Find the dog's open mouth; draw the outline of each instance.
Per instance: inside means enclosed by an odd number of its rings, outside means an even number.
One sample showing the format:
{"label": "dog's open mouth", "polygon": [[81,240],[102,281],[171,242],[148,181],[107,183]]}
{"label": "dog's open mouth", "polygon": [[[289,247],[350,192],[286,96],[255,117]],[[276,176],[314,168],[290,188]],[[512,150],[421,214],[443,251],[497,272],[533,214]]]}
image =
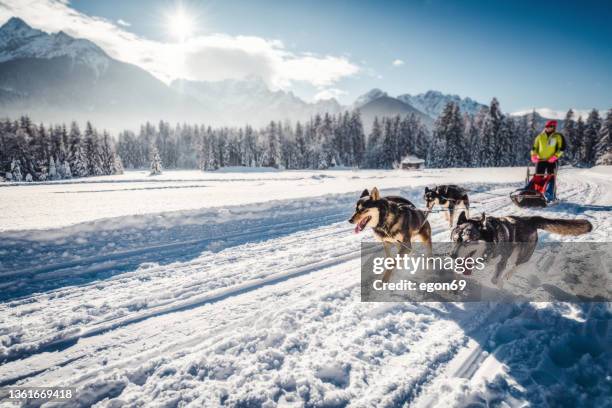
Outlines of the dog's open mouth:
{"label": "dog's open mouth", "polygon": [[366,216],[356,225],[354,230],[355,234],[357,234],[363,230],[366,226],[369,221],[370,221],[371,217],[372,216]]}

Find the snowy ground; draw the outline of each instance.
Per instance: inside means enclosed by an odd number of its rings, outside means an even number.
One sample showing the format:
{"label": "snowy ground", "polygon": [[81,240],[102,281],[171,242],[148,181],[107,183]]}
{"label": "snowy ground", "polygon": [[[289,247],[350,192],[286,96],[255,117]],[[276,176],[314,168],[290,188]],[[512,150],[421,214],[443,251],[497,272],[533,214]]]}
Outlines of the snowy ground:
{"label": "snowy ground", "polygon": [[[520,305],[477,303],[360,303],[359,246],[361,239],[371,239],[368,232],[355,237],[347,220],[362,189],[378,186],[384,194],[399,193],[421,206],[422,188],[427,184],[460,183],[472,190],[473,211],[499,215],[529,213],[512,206],[506,194],[522,184],[524,169],[446,170],[415,172],[393,171],[238,172],[210,173],[176,171],[153,177],[131,171],[124,175],[36,185],[0,185],[0,386],[77,386],[79,398],[72,406],[221,406],[437,406],[609,406],[612,394],[610,304],[529,303]],[[596,226],[592,233],[572,240],[610,241],[612,237],[612,168],[601,167],[589,170],[562,169],[558,194],[563,199],[555,208],[528,212],[565,218],[586,217]],[[431,216],[435,241],[448,241],[448,228],[440,213]],[[562,240],[559,236],[542,233],[541,240]]]}

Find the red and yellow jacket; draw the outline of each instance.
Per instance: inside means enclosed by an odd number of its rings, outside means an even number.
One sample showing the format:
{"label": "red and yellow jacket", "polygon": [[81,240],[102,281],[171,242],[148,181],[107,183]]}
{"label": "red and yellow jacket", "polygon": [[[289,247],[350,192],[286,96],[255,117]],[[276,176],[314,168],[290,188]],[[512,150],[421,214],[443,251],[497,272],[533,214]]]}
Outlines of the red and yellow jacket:
{"label": "red and yellow jacket", "polygon": [[554,155],[560,157],[563,153],[564,147],[564,138],[560,133],[556,132],[552,133],[550,136],[545,132],[543,132],[535,138],[532,150],[531,151],[531,155],[537,155],[538,159],[543,160],[547,160]]}

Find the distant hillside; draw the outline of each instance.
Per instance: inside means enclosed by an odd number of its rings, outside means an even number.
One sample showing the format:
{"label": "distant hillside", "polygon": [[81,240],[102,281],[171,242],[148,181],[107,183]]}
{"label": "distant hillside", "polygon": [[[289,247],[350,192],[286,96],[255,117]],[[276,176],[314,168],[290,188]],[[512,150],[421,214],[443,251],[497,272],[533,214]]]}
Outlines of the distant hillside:
{"label": "distant hillside", "polygon": [[49,34],[33,29],[20,19],[12,18],[0,28],[0,105],[6,114],[16,114],[29,113],[38,120],[52,121],[73,119],[82,120],[88,119],[97,120],[107,126],[125,126],[130,123],[140,123],[145,120],[157,121],[161,118],[176,119],[180,117],[195,119],[197,110],[194,101],[179,94],[141,68],[111,58],[97,45],[87,40],[73,38],[62,32]]}
{"label": "distant hillside", "polygon": [[400,95],[396,98],[401,101],[408,104],[435,119],[440,115],[444,108],[449,102],[453,102],[457,104],[462,112],[474,115],[479,112],[482,108],[486,108],[486,105],[477,102],[468,97],[462,99],[459,95],[444,94],[438,91],[429,90],[428,92],[415,95],[406,94]]}

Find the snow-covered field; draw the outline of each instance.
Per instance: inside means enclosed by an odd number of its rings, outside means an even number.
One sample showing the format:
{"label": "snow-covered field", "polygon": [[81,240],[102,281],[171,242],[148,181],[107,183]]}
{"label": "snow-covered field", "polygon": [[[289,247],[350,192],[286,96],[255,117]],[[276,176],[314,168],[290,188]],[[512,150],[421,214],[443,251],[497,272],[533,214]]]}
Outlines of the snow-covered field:
{"label": "snow-covered field", "polygon": [[[590,170],[564,169],[560,172],[559,205],[543,210],[519,210],[511,204],[506,194],[523,184],[524,168],[408,171],[335,171],[221,172],[169,171],[153,178],[139,171],[113,176],[34,185],[0,185],[0,386],[77,386],[78,398],[68,406],[206,406],[418,407],[559,406],[612,406],[612,348],[609,304],[527,303],[523,304],[459,303],[364,303],[360,301],[359,247],[362,239],[371,240],[370,232],[355,236],[347,220],[362,189],[378,186],[384,194],[401,194],[421,206],[424,185],[458,182],[471,190],[472,213],[483,211],[493,215],[536,214],[567,218],[586,217],[595,225],[593,233],[570,239],[578,241],[610,241],[612,237],[612,167],[598,167]],[[430,217],[436,242],[449,239],[447,223],[439,213]],[[541,241],[568,239],[542,232]]]}

